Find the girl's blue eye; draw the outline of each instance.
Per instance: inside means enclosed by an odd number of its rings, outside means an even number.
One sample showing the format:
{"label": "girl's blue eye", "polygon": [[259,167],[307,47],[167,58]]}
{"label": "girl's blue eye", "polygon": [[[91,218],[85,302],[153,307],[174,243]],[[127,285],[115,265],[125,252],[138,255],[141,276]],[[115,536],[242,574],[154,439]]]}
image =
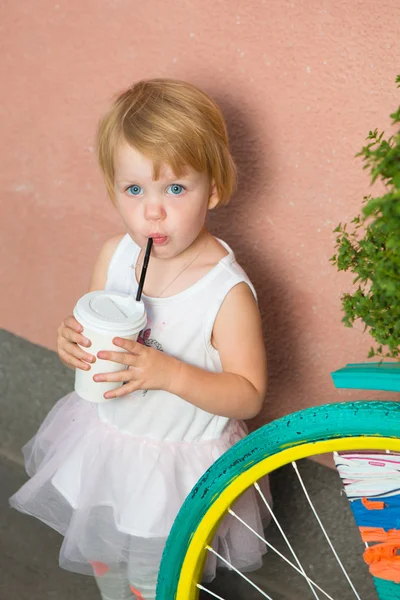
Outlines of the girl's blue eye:
{"label": "girl's blue eye", "polygon": [[140,186],[136,185],[133,185],[129,187],[126,190],[129,195],[139,195],[142,193],[142,189]]}
{"label": "girl's blue eye", "polygon": [[171,184],[168,189],[172,195],[178,195],[182,194],[183,191],[185,191],[185,189],[182,185],[176,184]]}

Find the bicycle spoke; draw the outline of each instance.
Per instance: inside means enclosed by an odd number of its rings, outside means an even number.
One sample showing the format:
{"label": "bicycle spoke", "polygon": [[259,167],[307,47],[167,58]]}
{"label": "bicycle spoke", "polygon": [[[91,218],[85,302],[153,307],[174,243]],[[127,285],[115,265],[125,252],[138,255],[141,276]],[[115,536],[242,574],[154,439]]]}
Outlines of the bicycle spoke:
{"label": "bicycle spoke", "polygon": [[305,496],[323,533],[336,559],[348,582],[357,599],[357,600],[361,600],[361,599],[352,582],[334,547],[323,525],[315,508],[307,491],[306,487],[300,474],[296,463],[292,462],[293,469],[294,469],[303,490]]}
{"label": "bicycle spoke", "polygon": [[304,571],[302,571],[288,559],[277,549],[264,538],[259,534],[235,513],[229,508],[229,513],[236,518],[261,540],[282,559],[307,580],[310,584],[314,586],[330,600],[334,600],[328,593],[321,588],[318,584],[308,577]]}
{"label": "bicycle spoke", "polygon": [[197,584],[197,588],[203,591],[205,591],[212,596],[218,599],[219,600],[225,600],[225,599],[204,587],[200,584]]}
{"label": "bicycle spoke", "polygon": [[221,560],[231,569],[234,571],[244,579],[258,591],[268,600],[274,600],[262,590],[253,582],[241,572],[232,565],[230,563],[211,547],[207,545],[206,549],[211,552],[215,555]]}
{"label": "bicycle spoke", "polygon": [[274,513],[264,495],[258,483],[259,482],[255,482],[254,486],[257,490],[269,512],[285,541],[297,563],[303,576],[305,577],[310,588],[315,598],[319,600],[319,598],[311,584],[309,579],[306,574],[293,548],[283,530]]}

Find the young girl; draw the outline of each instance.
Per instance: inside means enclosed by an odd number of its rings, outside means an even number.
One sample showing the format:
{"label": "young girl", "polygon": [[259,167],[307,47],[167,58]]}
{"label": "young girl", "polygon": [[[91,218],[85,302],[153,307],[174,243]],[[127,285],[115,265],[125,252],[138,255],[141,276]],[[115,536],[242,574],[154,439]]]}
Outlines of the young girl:
{"label": "young girl", "polygon": [[[241,420],[253,417],[260,411],[266,390],[266,362],[260,318],[253,286],[226,243],[213,237],[204,225],[208,210],[227,203],[235,185],[235,169],[229,150],[226,128],[220,109],[207,95],[188,83],[166,79],[140,81],[118,97],[99,125],[97,144],[99,161],[111,199],[121,217],[126,233],[107,240],[97,259],[89,291],[105,289],[135,295],[148,237],[154,240],[143,296],[149,322],[136,343],[116,337],[114,343],[127,351],[90,353],[91,342],[81,334],[83,327],[69,315],[58,328],[58,353],[62,362],[70,368],[89,370],[98,357],[128,365],[128,370],[95,376],[94,380],[126,382],[123,386],[104,395],[110,402],[93,405],[73,393],[60,400],[48,415],[35,437],[24,447],[27,472],[32,477],[11,499],[12,506],[40,519],[64,535],[59,564],[68,570],[95,575],[103,600],[155,599],[157,573],[165,542],[178,510],[195,483],[214,461],[247,433]],[[260,568],[265,545],[236,519],[228,515],[219,528],[212,545],[238,569],[245,570]],[[235,511],[254,529],[262,534],[261,518],[255,494],[250,489],[236,503]],[[204,581],[211,581],[215,575],[216,563],[211,554],[205,566]]]}

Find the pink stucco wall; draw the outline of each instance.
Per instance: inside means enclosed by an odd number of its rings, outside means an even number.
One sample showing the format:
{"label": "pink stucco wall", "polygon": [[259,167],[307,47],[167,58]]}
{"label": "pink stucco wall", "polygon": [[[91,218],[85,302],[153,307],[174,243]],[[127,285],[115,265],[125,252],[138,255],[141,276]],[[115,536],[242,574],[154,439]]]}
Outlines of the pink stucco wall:
{"label": "pink stucco wall", "polygon": [[399,69],[400,3],[396,0],[355,0],[251,1],[193,0],[189,2],[150,0],[51,0],[3,2],[1,20],[2,95],[0,109],[2,122],[1,167],[1,265],[0,326],[54,350],[58,323],[71,311],[76,299],[87,290],[92,265],[104,239],[121,230],[117,215],[109,203],[93,156],[93,138],[98,118],[113,94],[141,77],[166,76],[187,79],[211,93],[224,108],[241,177],[239,193],[228,208],[218,211],[209,221],[214,232],[231,243],[257,286],[263,315],[270,368],[270,391],[266,413],[271,417],[300,407],[351,396],[334,390],[328,373],[350,361],[364,360],[370,342],[361,329],[347,330],[341,323],[339,296],[351,279],[335,273],[328,260],[333,253],[333,228],[338,222],[352,218],[368,190],[368,177],[354,157],[370,128],[389,128],[389,114],[400,101],[393,81]]}

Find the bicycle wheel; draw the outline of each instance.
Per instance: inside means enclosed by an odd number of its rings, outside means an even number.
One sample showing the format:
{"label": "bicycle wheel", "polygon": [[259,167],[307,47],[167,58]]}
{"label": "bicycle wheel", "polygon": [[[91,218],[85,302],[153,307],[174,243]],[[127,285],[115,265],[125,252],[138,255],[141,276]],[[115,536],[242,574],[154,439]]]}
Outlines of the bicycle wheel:
{"label": "bicycle wheel", "polygon": [[[200,589],[206,589],[201,585],[202,573],[207,554],[211,549],[211,542],[218,525],[239,496],[262,477],[290,463],[296,468],[296,461],[321,454],[348,451],[382,451],[400,453],[400,406],[393,402],[360,401],[325,405],[300,411],[266,425],[243,439],[211,466],[193,489],[179,512],[166,545],[159,573],[156,600],[197,600]],[[399,586],[393,582],[378,579],[376,587],[379,599],[400,598]],[[309,578],[307,582],[316,599],[318,587]],[[294,561],[294,567],[304,576],[303,567]],[[329,594],[322,592],[325,597],[332,598]],[[222,597],[211,593],[210,597]],[[263,595],[267,598],[272,598],[267,594]]]}

